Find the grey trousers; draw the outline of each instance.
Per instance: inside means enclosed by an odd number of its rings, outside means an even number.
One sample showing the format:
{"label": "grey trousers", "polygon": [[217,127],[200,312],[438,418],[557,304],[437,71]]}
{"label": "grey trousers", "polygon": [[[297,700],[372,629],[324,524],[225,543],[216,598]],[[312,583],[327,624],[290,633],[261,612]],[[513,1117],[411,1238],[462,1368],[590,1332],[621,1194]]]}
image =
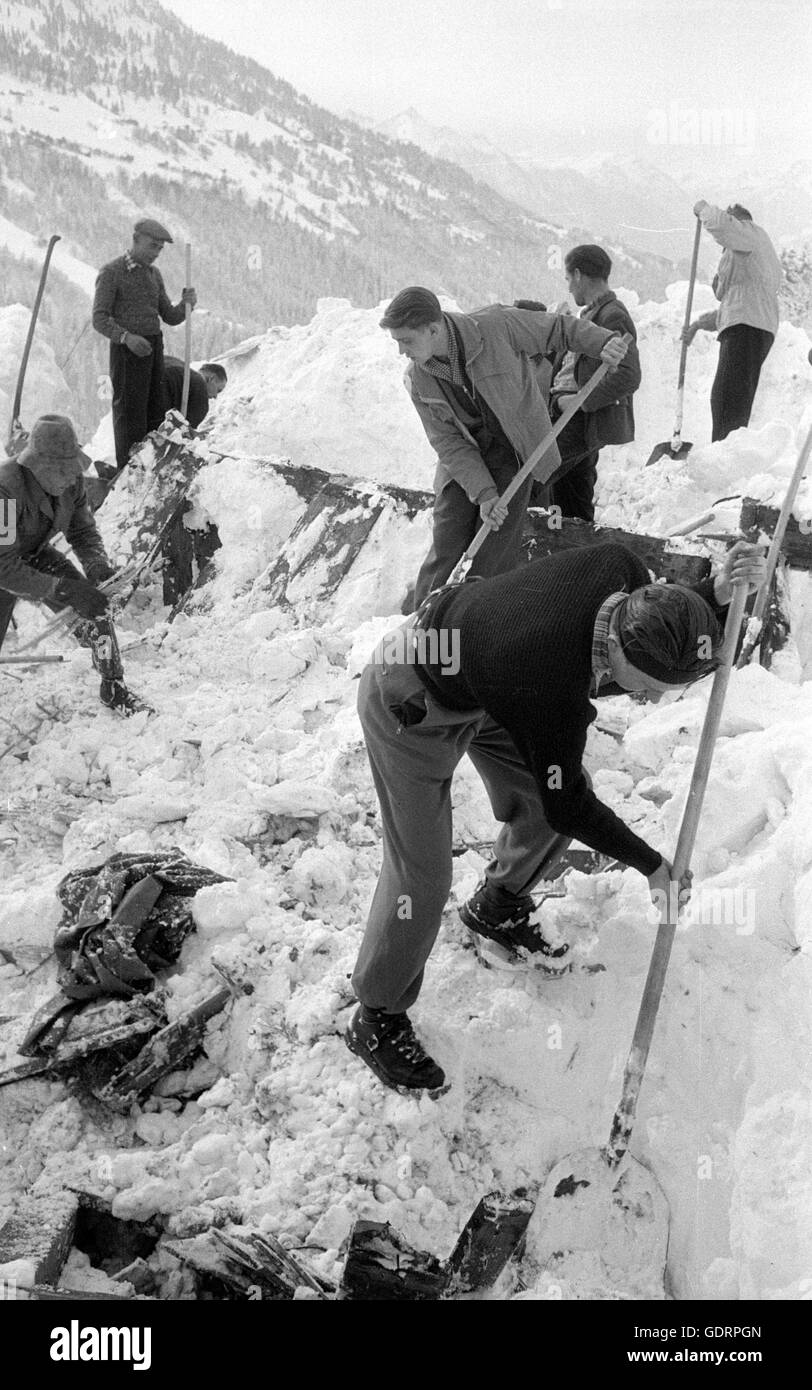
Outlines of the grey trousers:
{"label": "grey trousers", "polygon": [[[353,977],[353,987],[361,1003],[393,1013],[407,1010],[418,996],[425,966],[436,939],[452,881],[452,831],[451,786],[455,768],[466,752],[484,782],[496,820],[503,822],[486,875],[491,882],[515,893],[527,892],[554,867],[571,840],[552,831],[545,818],[537,784],[507,732],[481,710],[461,712],[444,708],[425,691],[412,666],[398,662],[369,664],[361,677],[358,708],[379,803],[383,835],[383,861]],[[420,722],[401,724],[402,712]]]}
{"label": "grey trousers", "polygon": [[[449,480],[435,498],[433,514],[433,533],[430,549],[420,568],[415,585],[412,607],[417,609],[430,592],[444,584],[476,535],[482,523],[478,507],[454,480]],[[471,565],[470,574],[486,578],[506,572],[521,564],[521,546],[533,479],[527,478],[509,505],[508,517],[499,529],[489,533]],[[517,472],[516,466],[499,469],[488,463],[501,494]]]}

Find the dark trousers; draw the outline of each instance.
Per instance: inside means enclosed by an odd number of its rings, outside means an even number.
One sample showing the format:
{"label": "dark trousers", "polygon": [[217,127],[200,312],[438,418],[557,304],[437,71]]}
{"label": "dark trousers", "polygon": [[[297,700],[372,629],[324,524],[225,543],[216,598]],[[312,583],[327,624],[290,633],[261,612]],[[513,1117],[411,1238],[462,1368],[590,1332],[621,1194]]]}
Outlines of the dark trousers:
{"label": "dark trousers", "polygon": [[[445,583],[482,524],[478,505],[470,500],[462,487],[451,479],[435,497],[433,516],[433,533],[431,546],[418,574],[412,602],[404,605],[404,612],[416,609],[431,592]],[[470,574],[488,578],[508,571],[520,563],[522,538],[531,485],[529,478],[509,503],[507,519],[498,530],[490,533],[472,562]],[[519,468],[516,456],[494,451],[484,460],[501,495]]]}
{"label": "dark trousers", "polygon": [[[111,618],[81,621],[74,630],[74,635],[80,644],[90,649],[93,665],[103,679],[120,680],[123,675],[123,668],[115,630]],[[52,547],[46,545],[33,555],[26,557],[26,563],[39,572],[59,577],[82,578],[82,574],[63,554]],[[0,650],[3,644],[16,602],[16,597],[0,589]],[[54,600],[42,600],[46,607],[53,613],[61,612],[70,605]]]}
{"label": "dark trousers", "polygon": [[162,423],[167,409],[164,383],[162,334],[148,337],[152,350],[149,356],[140,357],[121,344],[110,343],[110,374],[113,391],[112,407],[117,465],[120,471],[128,462],[130,449],[141,441]]}
{"label": "dark trousers", "polygon": [[549,487],[549,502],[561,508],[562,516],[581,518],[592,523],[594,519],[594,490],[596,485],[599,450],[589,450],[586,441],[586,420],[583,412],[578,411],[568,423],[557,439],[562,461],[560,475]]}
{"label": "dark trousers", "polygon": [[[553,831],[545,817],[537,783],[508,733],[480,709],[463,712],[446,709],[426,692],[412,666],[396,661],[373,662],[363,672],[358,693],[358,708],[379,805],[382,830],[383,862],[353,976],[353,989],[362,1003],[394,1014],[408,1009],[420,993],[423,971],[435,941],[452,882],[452,779],[456,767],[467,752],[485,785],[495,817],[502,824],[486,874],[490,883],[518,894],[528,892],[542,878],[549,878],[571,840]],[[420,721],[402,727],[392,705],[423,701],[426,713]]]}
{"label": "dark trousers", "polygon": [[762,366],[774,340],[774,335],[765,330],[742,324],[737,324],[723,330],[719,336],[719,356],[716,374],[711,392],[712,438],[714,442],[724,439],[731,431],[748,425]]}

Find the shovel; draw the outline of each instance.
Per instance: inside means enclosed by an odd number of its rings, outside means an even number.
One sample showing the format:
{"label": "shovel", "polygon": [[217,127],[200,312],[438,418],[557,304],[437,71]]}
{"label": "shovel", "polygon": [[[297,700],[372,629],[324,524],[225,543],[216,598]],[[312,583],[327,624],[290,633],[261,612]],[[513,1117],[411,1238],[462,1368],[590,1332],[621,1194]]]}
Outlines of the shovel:
{"label": "shovel", "polygon": [[674,890],[663,910],[624,1076],[622,1092],[606,1147],[581,1150],[559,1161],[547,1176],[528,1234],[529,1250],[535,1263],[563,1276],[596,1278],[624,1289],[634,1284],[640,1297],[651,1297],[652,1285],[661,1283],[665,1271],[669,1231],[669,1208],[664,1194],[653,1172],[627,1152],[677,923],[678,885],[689,866],[744,610],[748,584],[735,584],[727,618],[721,663],[716,671],[679,834],[673,868]]}
{"label": "shovel", "polygon": [[[681,349],[677,393],[677,404],[674,430],[671,440],[656,445],[647,461],[646,466],[650,466],[666,455],[675,460],[684,458],[693,446],[691,442],[683,441],[681,436],[683,411],[685,374],[688,348],[688,343],[683,339]],[[684,331],[690,327],[692,303],[697,270],[698,257],[702,226],[701,220],[697,216],[684,323]]]}

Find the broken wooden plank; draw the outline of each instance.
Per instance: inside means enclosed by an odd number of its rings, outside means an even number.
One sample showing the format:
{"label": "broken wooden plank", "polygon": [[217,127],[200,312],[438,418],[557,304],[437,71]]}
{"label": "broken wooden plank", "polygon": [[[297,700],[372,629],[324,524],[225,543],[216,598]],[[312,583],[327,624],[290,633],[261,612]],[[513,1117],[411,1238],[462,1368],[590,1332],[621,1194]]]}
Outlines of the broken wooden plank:
{"label": "broken wooden plank", "polygon": [[241,1299],[271,1301],[291,1301],[295,1293],[295,1286],[272,1270],[251,1268],[243,1262],[229,1257],[216,1243],[213,1230],[183,1239],[165,1239],[162,1248],[204,1279],[216,1281],[230,1291],[233,1297]]}
{"label": "broken wooden plank", "polygon": [[372,499],[348,488],[343,480],[332,479],[323,485],[310,501],[285,542],[282,552],[257,585],[274,604],[293,600],[288,591],[294,583],[319,567],[318,597],[325,598],[333,593],[354,562],[385,508],[386,500],[382,497]]}
{"label": "broken wooden plank", "polygon": [[76,1195],[65,1190],[46,1196],[21,1196],[11,1215],[0,1229],[0,1265],[20,1260],[30,1261],[34,1269],[34,1283],[54,1285],[58,1279],[73,1243],[79,1204]]}
{"label": "broken wooden plank", "polygon": [[342,1277],[340,1294],[343,1298],[370,1301],[427,1301],[440,1299],[446,1283],[445,1268],[435,1256],[414,1249],[389,1224],[360,1219],[353,1227]]}
{"label": "broken wooden plank", "polygon": [[[807,571],[812,570],[812,528],[808,520],[803,519],[799,522],[795,516],[791,515],[782,541],[780,553],[792,568]],[[742,501],[740,517],[740,527],[746,535],[754,527],[756,532],[772,538],[778,519],[780,509],[745,497]]]}
{"label": "broken wooden plank", "polygon": [[202,528],[190,528],[184,519],[193,508],[187,499],[177,510],[168,527],[162,548],[163,564],[163,603],[174,608],[194,586],[197,578],[222,544],[216,526],[209,522]]}
{"label": "broken wooden plank", "polygon": [[614,528],[600,527],[578,518],[560,517],[557,512],[532,507],[527,514],[523,543],[525,557],[531,560],[563,551],[611,542],[621,544],[635,553],[656,576],[670,582],[690,584],[707,577],[711,569],[711,561],[707,554],[691,553],[674,549],[667,539]]}
{"label": "broken wooden plank", "polygon": [[155,1034],[133,1060],[123,1067],[102,1087],[94,1093],[104,1104],[121,1113],[126,1113],[144,1091],[150,1089],[160,1077],[173,1070],[200,1045],[204,1035],[206,1023],[223,1009],[233,994],[229,988],[222,988]]}
{"label": "broken wooden plank", "polygon": [[535,1198],[524,1189],[518,1189],[509,1196],[494,1190],[481,1199],[462,1231],[445,1267],[445,1297],[492,1287],[508,1263],[519,1251],[535,1206]]}
{"label": "broken wooden plank", "polygon": [[110,1301],[114,1302],[135,1301],[157,1301],[152,1297],[147,1295],[109,1292],[97,1292],[64,1288],[56,1289],[46,1284],[37,1283],[32,1285],[24,1284],[15,1281],[14,1287],[21,1292],[25,1292],[31,1301]]}

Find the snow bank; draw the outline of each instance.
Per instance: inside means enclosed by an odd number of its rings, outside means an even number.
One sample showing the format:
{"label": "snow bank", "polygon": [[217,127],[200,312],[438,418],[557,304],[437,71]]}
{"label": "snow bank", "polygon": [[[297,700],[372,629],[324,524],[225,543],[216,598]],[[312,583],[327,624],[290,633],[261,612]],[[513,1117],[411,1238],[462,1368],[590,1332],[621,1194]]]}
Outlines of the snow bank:
{"label": "snow bank", "polygon": [[[27,429],[41,413],[72,414],[72,394],[57,364],[54,352],[40,323],[34,338],[27,368],[20,415]],[[30,309],[17,304],[0,309],[0,414],[5,432],[10,424],[16,383],[30,321]]]}

